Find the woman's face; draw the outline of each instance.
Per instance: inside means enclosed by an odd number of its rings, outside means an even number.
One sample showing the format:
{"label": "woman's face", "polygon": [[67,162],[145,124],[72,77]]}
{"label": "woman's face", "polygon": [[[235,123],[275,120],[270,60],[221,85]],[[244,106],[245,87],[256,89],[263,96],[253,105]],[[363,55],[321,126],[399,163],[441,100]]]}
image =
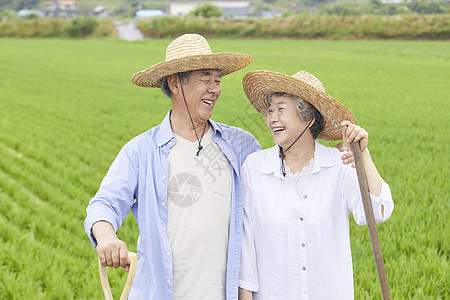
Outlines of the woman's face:
{"label": "woman's face", "polygon": [[[274,142],[285,149],[290,146],[305,128],[308,125],[302,121],[299,115],[293,98],[284,96],[274,96],[270,104],[266,118],[266,123],[274,138]],[[309,132],[305,132],[306,135]]]}

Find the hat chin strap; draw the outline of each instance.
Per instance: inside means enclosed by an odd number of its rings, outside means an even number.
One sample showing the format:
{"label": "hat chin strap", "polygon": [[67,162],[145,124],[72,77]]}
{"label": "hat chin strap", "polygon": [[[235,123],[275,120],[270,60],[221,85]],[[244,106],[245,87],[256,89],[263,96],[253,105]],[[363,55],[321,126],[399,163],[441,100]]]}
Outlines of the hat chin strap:
{"label": "hat chin strap", "polygon": [[197,150],[196,156],[199,156],[200,151],[204,148],[203,147],[201,144],[203,138],[208,122],[209,121],[205,122],[205,125],[202,134],[201,138],[199,139],[197,134],[196,129],[194,124],[188,107],[187,102],[185,98],[184,92],[182,84],[182,80],[180,74],[181,73],[177,73],[179,80],[183,98],[188,114],[193,128],[198,142],[199,143],[198,148],[198,152]]}
{"label": "hat chin strap", "polygon": [[285,165],[284,163],[285,153],[297,142],[309,127],[313,120],[314,120],[314,116],[309,122],[305,128],[292,144],[285,150],[283,152],[283,149],[280,145],[279,148],[279,152],[280,150],[279,156],[281,159],[281,168],[283,176],[284,177],[286,177]]}

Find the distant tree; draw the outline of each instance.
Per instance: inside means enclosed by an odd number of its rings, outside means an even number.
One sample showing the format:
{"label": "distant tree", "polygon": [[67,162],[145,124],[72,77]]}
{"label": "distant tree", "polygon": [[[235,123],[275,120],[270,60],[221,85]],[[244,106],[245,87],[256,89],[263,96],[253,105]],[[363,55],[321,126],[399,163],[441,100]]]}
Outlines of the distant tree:
{"label": "distant tree", "polygon": [[0,21],[7,20],[16,19],[18,18],[16,12],[9,9],[4,9],[0,14]]}
{"label": "distant tree", "polygon": [[15,0],[17,1],[12,1],[16,7],[13,7],[18,10],[26,8],[29,9],[38,8],[40,4],[40,0],[18,0],[20,1]]}
{"label": "distant tree", "polygon": [[219,17],[223,15],[223,11],[218,7],[210,3],[205,3],[205,4],[197,6],[194,10],[189,13],[189,15],[199,17],[203,17],[207,18],[214,17]]}
{"label": "distant tree", "polygon": [[74,19],[73,19],[70,25],[68,26],[64,29],[66,34],[70,37],[78,38],[82,37],[86,37],[94,32],[99,23],[98,23],[97,19],[96,19],[92,17],[78,17]]}
{"label": "distant tree", "polygon": [[295,14],[291,11],[284,11],[281,16],[281,17],[286,18],[294,15]]}
{"label": "distant tree", "polygon": [[439,4],[440,3],[430,2],[424,2],[416,0],[412,0],[411,2],[407,3],[407,5],[411,11],[421,14],[436,14],[445,13],[446,11],[445,7]]}
{"label": "distant tree", "polygon": [[381,0],[370,0],[370,3],[373,8],[379,8],[383,6],[383,4]]}

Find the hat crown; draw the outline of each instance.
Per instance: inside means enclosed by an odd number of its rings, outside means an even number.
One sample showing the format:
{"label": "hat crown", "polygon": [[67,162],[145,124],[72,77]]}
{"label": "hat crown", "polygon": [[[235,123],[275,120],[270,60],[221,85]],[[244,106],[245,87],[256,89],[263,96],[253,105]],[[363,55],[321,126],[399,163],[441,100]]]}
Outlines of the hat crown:
{"label": "hat crown", "polygon": [[320,91],[324,93],[326,93],[326,90],[324,86],[320,80],[313,75],[305,71],[301,71],[291,76],[292,77],[296,79],[306,83],[312,86]]}
{"label": "hat crown", "polygon": [[172,60],[191,56],[202,55],[206,55],[213,54],[208,43],[204,37],[200,35],[196,34],[184,34],[171,42],[167,47],[166,52],[165,61],[169,61]]}

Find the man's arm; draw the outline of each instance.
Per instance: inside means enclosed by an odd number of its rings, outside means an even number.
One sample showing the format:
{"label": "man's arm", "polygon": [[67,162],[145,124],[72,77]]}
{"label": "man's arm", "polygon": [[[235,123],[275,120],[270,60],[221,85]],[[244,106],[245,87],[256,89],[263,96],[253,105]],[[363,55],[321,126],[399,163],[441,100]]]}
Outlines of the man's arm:
{"label": "man's arm", "polygon": [[251,300],[253,299],[252,294],[252,292],[241,288],[239,288],[238,300]]}
{"label": "man's arm", "polygon": [[86,210],[87,215],[84,224],[86,232],[90,238],[92,244],[96,249],[101,265],[118,268],[123,267],[127,272],[128,268],[126,262],[128,255],[127,245],[117,237],[116,232],[123,222],[129,213],[134,202],[137,183],[136,159],[132,160],[132,156],[128,152],[130,147],[128,143],[121,150],[112,163],[100,186],[99,190],[91,200]]}
{"label": "man's arm", "polygon": [[118,238],[114,230],[112,225],[108,222],[104,221],[100,221],[95,223],[92,227],[92,232],[94,236],[98,243],[96,248],[98,255],[100,261],[103,266],[115,267],[116,268],[123,267],[127,273],[129,269],[129,265],[127,265],[128,251],[126,243]]}

